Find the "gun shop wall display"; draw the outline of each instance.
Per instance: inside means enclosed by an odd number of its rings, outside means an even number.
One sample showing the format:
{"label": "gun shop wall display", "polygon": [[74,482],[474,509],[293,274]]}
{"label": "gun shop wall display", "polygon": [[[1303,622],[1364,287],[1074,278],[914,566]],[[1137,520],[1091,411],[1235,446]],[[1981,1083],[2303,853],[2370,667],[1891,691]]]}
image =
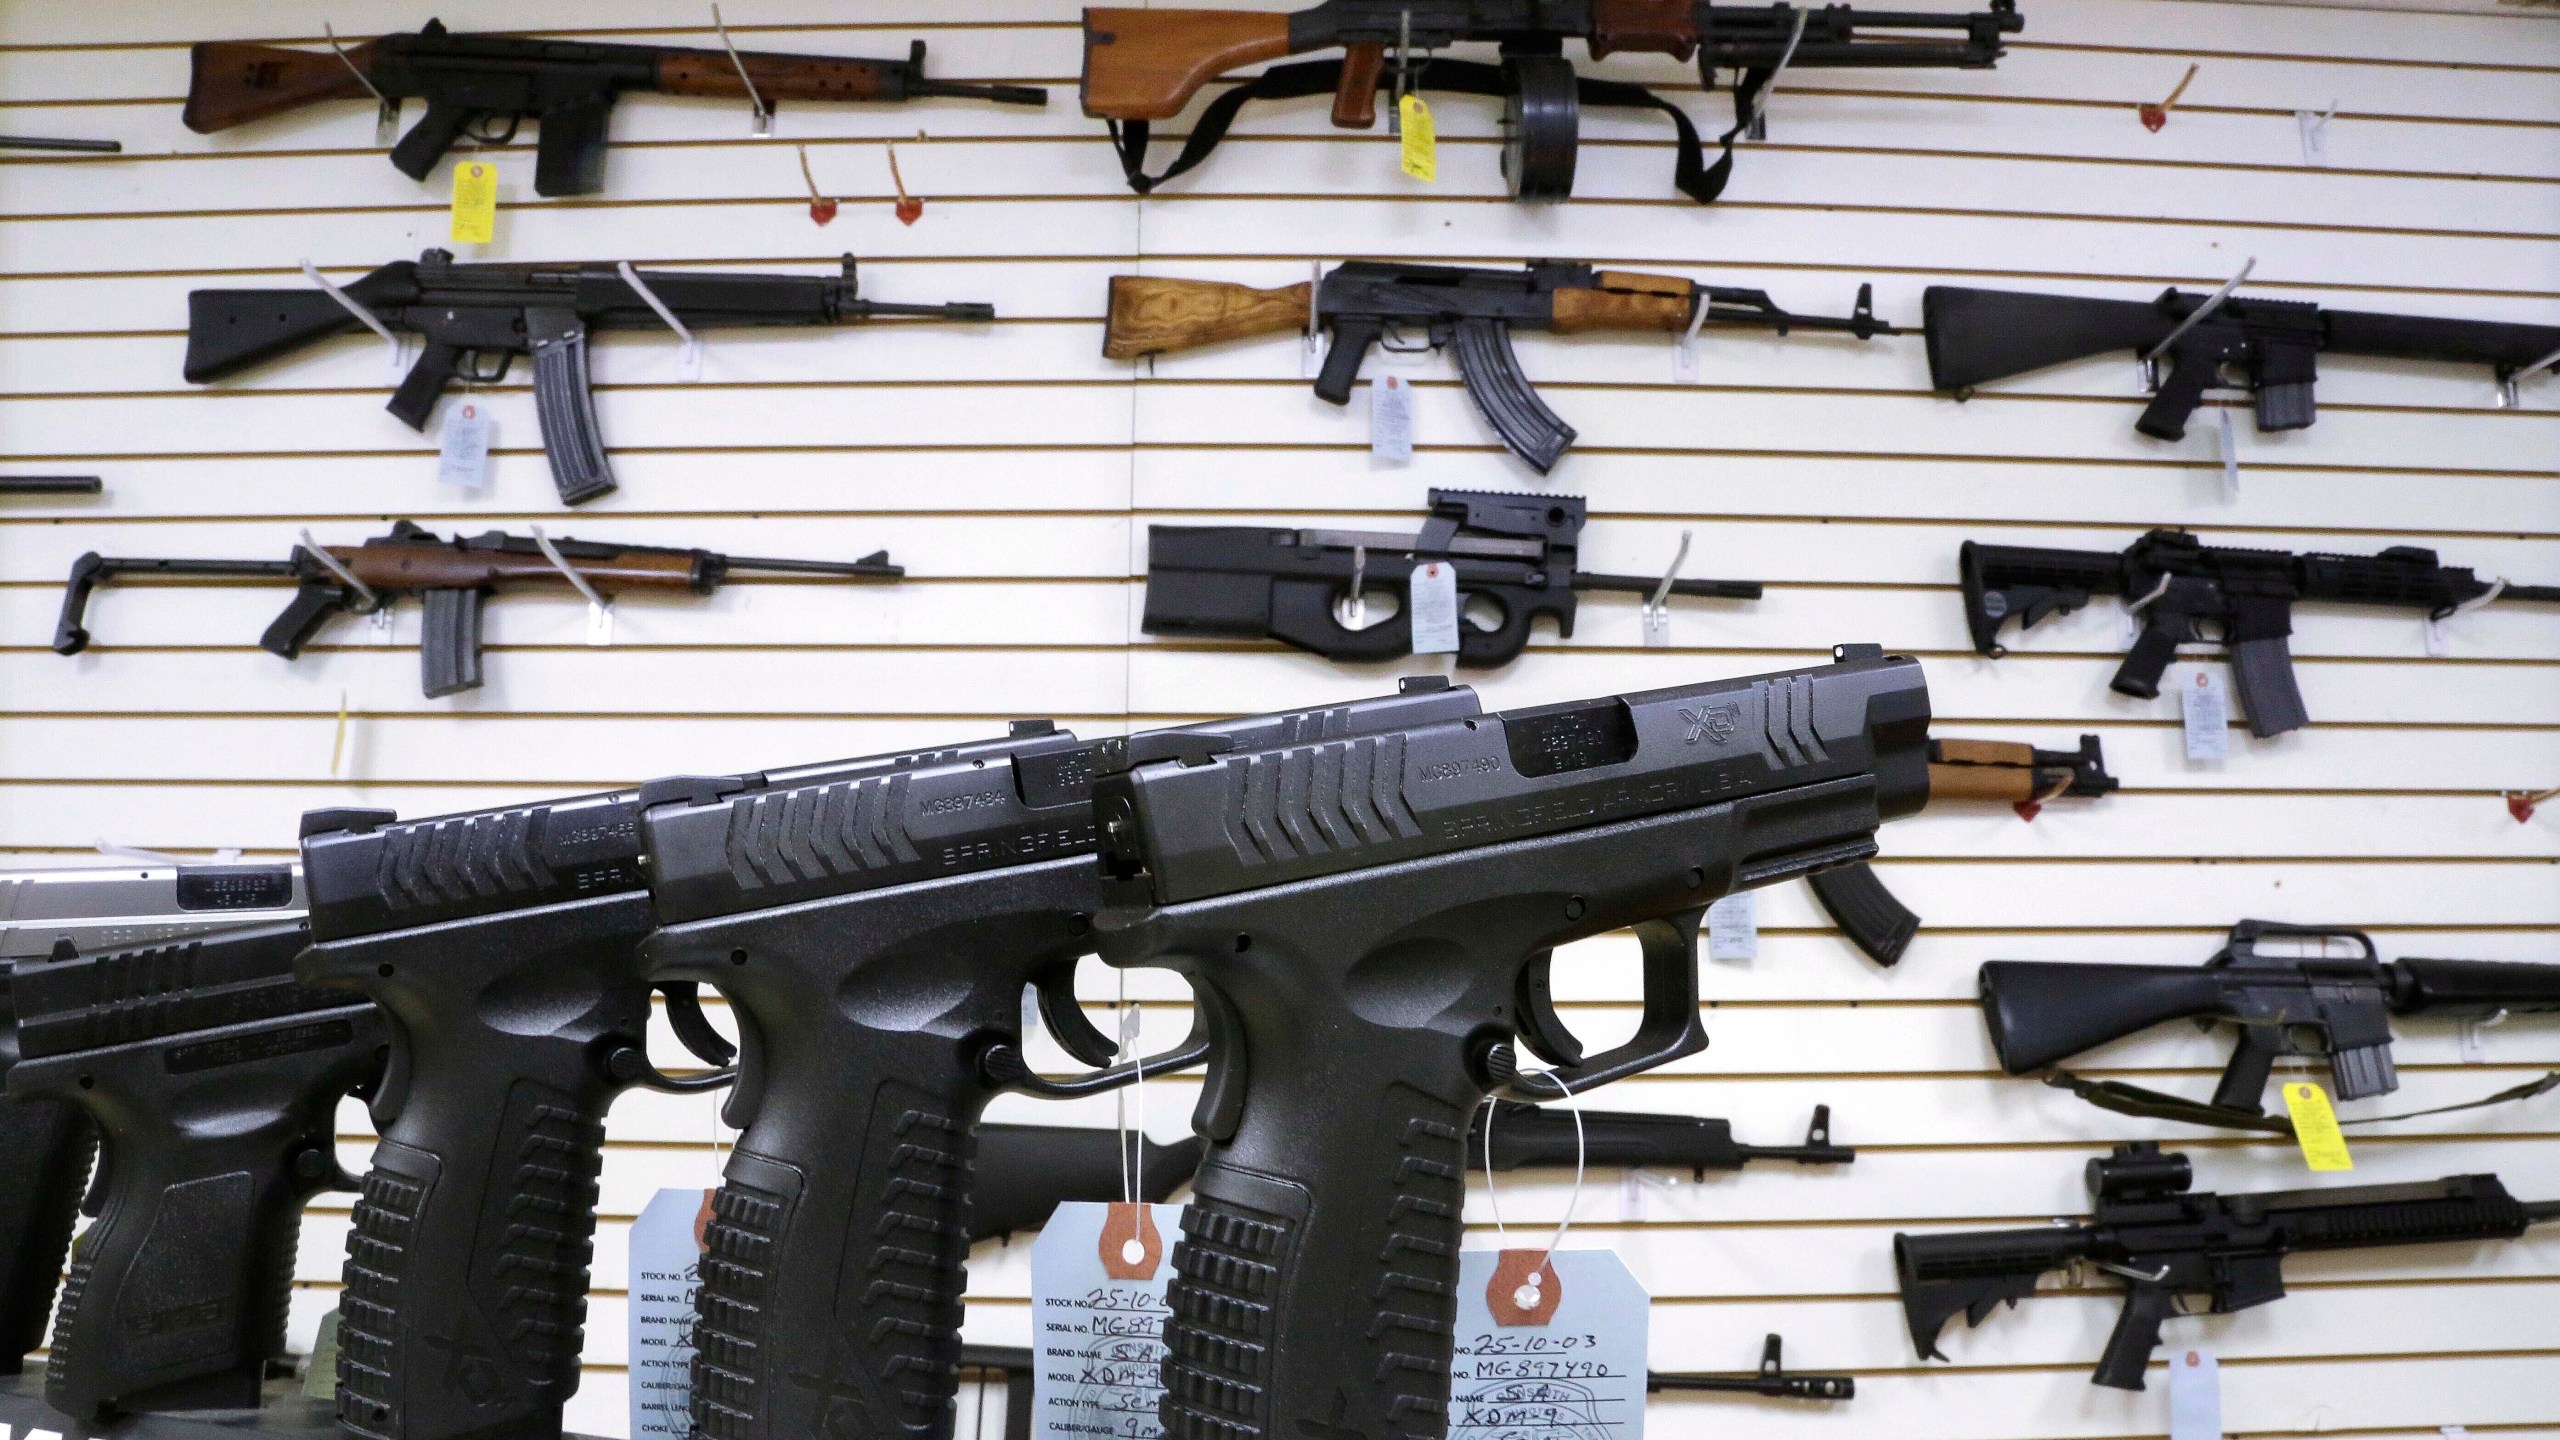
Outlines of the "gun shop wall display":
{"label": "gun shop wall display", "polygon": [[[1142,1396],[1076,1434],[1223,1440],[1991,1440],[2560,1433],[2560,662],[2560,13],[2497,0],[1887,0],[1832,6],[1663,0],[671,0],[199,5],[9,0],[0,16],[0,1319],[0,1440],[179,1440],[173,1414],[266,1401],[248,1440],[1060,1440],[1059,1415]],[[1640,1287],[1643,1363],[1588,1377],[1523,1339],[1621,1303]],[[1142,1308],[1043,1325],[1041,1233]]]}

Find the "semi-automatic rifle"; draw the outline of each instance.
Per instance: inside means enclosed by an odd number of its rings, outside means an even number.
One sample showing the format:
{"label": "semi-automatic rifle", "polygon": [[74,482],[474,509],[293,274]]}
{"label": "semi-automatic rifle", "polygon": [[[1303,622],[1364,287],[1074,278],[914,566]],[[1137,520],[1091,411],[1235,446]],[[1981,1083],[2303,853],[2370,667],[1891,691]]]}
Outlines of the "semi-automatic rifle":
{"label": "semi-automatic rifle", "polygon": [[190,383],[210,383],[324,340],[369,329],[354,312],[358,307],[392,331],[422,335],[424,348],[385,408],[419,431],[455,378],[485,386],[502,382],[519,354],[532,360],[537,419],[555,486],[564,503],[576,505],[616,489],[597,421],[590,377],[589,336],[595,330],[665,328],[658,304],[693,329],[832,325],[892,315],[979,323],[994,318],[986,303],[896,304],[860,299],[856,261],[848,253],[837,278],[753,273],[630,271],[611,262],[455,263],[449,251],[429,248],[418,260],[387,263],[340,289],[213,289],[192,291],[184,375]]}
{"label": "semi-automatic rifle", "polygon": [[193,132],[210,133],[321,102],[372,99],[381,105],[386,128],[396,122],[402,100],[424,99],[426,116],[389,151],[399,171],[421,181],[459,138],[490,147],[508,145],[526,117],[540,121],[534,188],[545,197],[585,194],[602,188],[610,115],[617,98],[632,91],[751,100],[763,116],[782,101],[897,102],[936,97],[972,98],[1019,105],[1046,105],[1046,90],[1030,87],[947,83],[924,77],[925,43],[916,40],[905,62],[794,54],[531,39],[513,35],[455,34],[433,19],[417,33],[387,35],[339,49],[305,50],[248,42],[206,42],[192,48],[192,78],[181,121]]}
{"label": "semi-automatic rifle", "polygon": [[[1662,578],[1583,573],[1576,568],[1587,506],[1581,497],[1431,489],[1431,516],[1418,534],[1241,526],[1150,526],[1142,629],[1148,634],[1274,639],[1342,662],[1397,660],[1414,652],[1414,571],[1431,562],[1451,570],[1458,608],[1456,663],[1470,668],[1505,664],[1522,653],[1540,616],[1552,617],[1561,638],[1573,635],[1579,592],[1602,591],[1652,596]],[[1758,581],[1673,580],[1668,594],[1755,600],[1764,592]],[[1487,602],[1500,613],[1488,629],[1463,618],[1470,600]],[[1368,596],[1379,591],[1394,597],[1393,611],[1365,624]]]}
{"label": "semi-automatic rifle", "polygon": [[2308,724],[2288,642],[2297,601],[2413,610],[2435,620],[2492,600],[2560,603],[2560,586],[2513,585],[2440,563],[2434,550],[2396,545],[2369,557],[2208,546],[2190,532],[2163,528],[2150,531],[2120,553],[1963,543],[1959,574],[1972,642],[1979,654],[1996,657],[2009,653],[1997,635],[2012,617],[2025,629],[2052,615],[2072,613],[2098,595],[2116,595],[2141,616],[2142,629],[2109,684],[2116,693],[2152,700],[2179,644],[2206,641],[2227,649],[2236,689],[2253,734],[2264,739]]}
{"label": "semi-automatic rifle", "polygon": [[1105,358],[1128,360],[1256,336],[1324,330],[1331,341],[1313,389],[1327,403],[1345,406],[1371,349],[1451,349],[1466,393],[1508,449],[1542,475],[1551,470],[1579,433],[1547,407],[1519,365],[1512,332],[1686,334],[1702,308],[1711,324],[1852,334],[1861,339],[1898,332],[1871,313],[1871,286],[1862,285],[1851,317],[1805,316],[1781,310],[1764,291],[1698,284],[1687,277],[1605,270],[1571,261],[1535,261],[1519,271],[1352,260],[1336,266],[1319,281],[1266,290],[1229,283],[1140,276],[1113,277],[1104,340]]}
{"label": "semi-automatic rifle", "polygon": [[2560,359],[2560,327],[2336,310],[2306,302],[2167,290],[2149,303],[1933,285],[1923,292],[1927,354],[1934,388],[1963,396],[1985,383],[2112,351],[2127,350],[2141,357],[2151,399],[2136,423],[2142,435],[2177,441],[2208,389],[2244,389],[2253,395],[2257,428],[2266,432],[2307,428],[2316,420],[2314,386],[2320,353],[2491,366],[2501,387]]}
{"label": "semi-automatic rifle", "polygon": [[2187,1156],[2137,1141],[2087,1165],[2094,1213],[2086,1223],[1992,1232],[1895,1236],[1902,1303],[1915,1349],[1922,1358],[1944,1359],[1936,1344],[1946,1322],[1961,1313],[1976,1327],[1999,1305],[2035,1294],[2040,1276],[2081,1263],[2126,1281],[2126,1302],[2092,1379],[2095,1384],[2140,1391],[2165,1320],[2181,1313],[2180,1296],[2202,1296],[2210,1313],[2232,1313],[2284,1298],[2283,1259],[2292,1253],[2518,1238],[2531,1226],[2560,1218],[2560,1201],[2519,1203],[2493,1174],[2466,1175],[2427,1182],[2242,1194],[2191,1193],[2192,1172]]}
{"label": "semi-automatic rifle", "polygon": [[[1246,101],[1332,94],[1336,128],[1374,128],[1378,92],[1437,91],[1498,97],[1505,103],[1503,171],[1514,199],[1560,201],[1573,190],[1581,106],[1650,108],[1668,115],[1677,133],[1674,185],[1699,204],[1714,202],[1729,180],[1734,142],[1758,120],[1770,80],[1786,68],[1991,68],[2004,52],[2003,37],[2024,27],[2013,0],[1992,0],[1989,11],[1970,13],[1862,12],[1844,3],[1820,6],[1717,4],[1704,0],[1329,0],[1295,13],[1186,9],[1087,8],[1081,95],[1085,114],[1109,123],[1129,185],[1142,194],[1198,165],[1216,147]],[[1735,124],[1719,138],[1720,158],[1709,166],[1695,126],[1683,110],[1640,84],[1580,78],[1562,50],[1567,39],[1582,39],[1594,61],[1622,51],[1695,59],[1703,89],[1714,91],[1719,70],[1734,71]],[[1178,158],[1157,175],[1144,170],[1151,123],[1180,115],[1203,84],[1248,65],[1337,47],[1344,58],[1274,66],[1216,99],[1198,117]],[[1499,65],[1437,57],[1435,52],[1465,41],[1499,45]],[[1952,38],[1899,39],[1905,31],[1960,31]]]}
{"label": "semi-automatic rifle", "polygon": [[570,570],[603,595],[631,591],[709,594],[740,571],[894,580],[905,573],[881,551],[855,562],[736,557],[700,549],[646,546],[515,536],[496,531],[446,540],[404,519],[387,534],[352,546],[296,546],[283,561],[105,557],[93,551],[78,558],[71,572],[52,649],[65,656],[86,650],[92,636],[82,624],[91,594],[99,585],[123,576],[236,578],[290,582],[296,595],[260,638],[261,649],[293,660],[333,617],[380,612],[402,596],[415,594],[423,604],[422,691],[432,699],[480,687],[484,601],[503,589],[574,590]]}

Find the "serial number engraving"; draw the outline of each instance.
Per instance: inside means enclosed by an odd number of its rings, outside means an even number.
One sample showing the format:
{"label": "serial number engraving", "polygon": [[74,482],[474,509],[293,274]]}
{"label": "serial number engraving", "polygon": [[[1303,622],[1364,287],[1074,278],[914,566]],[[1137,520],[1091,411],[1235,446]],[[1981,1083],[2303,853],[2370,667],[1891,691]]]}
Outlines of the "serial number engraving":
{"label": "serial number engraving", "polygon": [[1418,773],[1419,780],[1426,782],[1458,778],[1465,775],[1497,772],[1502,768],[1501,763],[1491,756],[1478,756],[1460,760],[1441,762],[1421,767]]}
{"label": "serial number engraving", "polygon": [[1003,791],[982,791],[933,799],[919,806],[919,813],[924,816],[934,816],[1001,807],[1007,803],[1007,798]]}
{"label": "serial number engraving", "polygon": [[322,1021],[174,1047],[166,1054],[166,1069],[171,1073],[190,1073],[351,1044],[354,1039],[354,1026],[349,1020]]}

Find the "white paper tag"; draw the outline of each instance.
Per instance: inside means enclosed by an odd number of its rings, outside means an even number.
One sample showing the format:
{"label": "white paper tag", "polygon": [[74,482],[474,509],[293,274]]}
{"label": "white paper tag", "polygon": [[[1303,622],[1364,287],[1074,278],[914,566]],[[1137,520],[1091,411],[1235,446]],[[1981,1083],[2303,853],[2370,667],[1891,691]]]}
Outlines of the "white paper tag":
{"label": "white paper tag", "polygon": [[[1546,1257],[1554,1307],[1538,1323],[1506,1324],[1498,1320],[1488,1293],[1503,1252],[1487,1250],[1462,1251],[1448,1433],[1457,1437],[1519,1437],[1523,1440],[1642,1440],[1646,1394],[1649,1297],[1614,1250],[1565,1250]],[[1510,1298],[1519,1304],[1526,1287],[1517,1287]]]}
{"label": "white paper tag", "polygon": [[1706,913],[1710,959],[1721,961],[1748,961],[1757,958],[1757,891],[1746,890],[1727,895],[1709,906]]}
{"label": "white paper tag", "polygon": [[2236,432],[2231,410],[2226,407],[2219,409],[2219,439],[2223,485],[2223,498],[2227,501],[2237,501],[2240,493],[2240,473]]}
{"label": "white paper tag", "polygon": [[486,405],[468,398],[447,405],[439,435],[438,482],[472,493],[483,493],[489,488],[488,457],[495,425]]}
{"label": "white paper tag", "polygon": [[2222,1440],[2221,1409],[2217,1359],[2211,1351],[2200,1348],[2185,1348],[2172,1352],[2170,1367],[2170,1440]]}
{"label": "white paper tag", "polygon": [[1157,1414],[1171,1248],[1180,1235],[1181,1206],[1060,1203],[1033,1243],[1031,1284],[1034,1333],[1033,1440],[1094,1440],[1098,1437],[1149,1440],[1162,1434]]}
{"label": "white paper tag", "polygon": [[1412,459],[1414,426],[1411,386],[1403,377],[1391,374],[1374,375],[1370,383],[1372,432],[1371,451],[1374,460],[1397,464],[1409,463]]}
{"label": "white paper tag", "polygon": [[1459,649],[1460,612],[1454,567],[1446,562],[1427,562],[1413,568],[1408,589],[1413,654],[1456,653]]}
{"label": "white paper tag", "polygon": [[711,1192],[701,1189],[658,1189],[632,1226],[628,1238],[629,1409],[632,1440],[683,1440],[690,1430],[689,1397],[702,1229],[708,1219]]}
{"label": "white paper tag", "polygon": [[2218,763],[2228,759],[2230,710],[2226,679],[2220,670],[2201,666],[2193,672],[2193,679],[2180,688],[2186,757],[2192,763]]}
{"label": "white paper tag", "polygon": [[609,601],[602,603],[590,602],[588,606],[587,644],[591,647],[603,648],[611,646],[613,638],[613,621],[611,605]]}

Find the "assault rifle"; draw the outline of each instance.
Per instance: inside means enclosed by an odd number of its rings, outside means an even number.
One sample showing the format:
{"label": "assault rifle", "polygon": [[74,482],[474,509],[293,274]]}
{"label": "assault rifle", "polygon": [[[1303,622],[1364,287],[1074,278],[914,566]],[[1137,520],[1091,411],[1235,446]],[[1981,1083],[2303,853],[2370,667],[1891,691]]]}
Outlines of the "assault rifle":
{"label": "assault rifle", "polygon": [[290,661],[336,615],[380,612],[401,595],[416,594],[423,602],[422,690],[431,699],[481,686],[481,619],[484,600],[502,588],[574,589],[569,569],[603,594],[629,590],[710,593],[740,571],[893,579],[905,573],[881,551],[855,562],[734,557],[699,549],[606,544],[565,538],[549,541],[494,532],[446,540],[404,519],[387,534],[356,546],[296,547],[283,561],[118,558],[86,553],[74,563],[52,649],[66,657],[88,648],[91,636],[81,623],[95,587],[125,575],[237,578],[288,581],[297,586],[295,598],[261,636],[260,647]]}
{"label": "assault rifle", "polygon": [[537,416],[552,477],[564,504],[578,504],[616,489],[598,427],[590,379],[589,334],[598,329],[660,329],[665,323],[651,297],[691,328],[819,326],[897,316],[980,322],[993,319],[993,307],[981,303],[897,304],[860,300],[856,261],[848,253],[836,278],[775,274],[636,271],[637,287],[613,262],[455,264],[449,251],[429,248],[416,262],[392,261],[332,293],[317,289],[213,289],[192,291],[184,375],[191,384],[212,382],[321,341],[367,328],[349,306],[359,307],[391,330],[424,336],[424,348],[386,407],[398,420],[419,431],[454,378],[485,386],[502,382],[518,354],[532,358]]}
{"label": "assault rifle", "polygon": [[2560,359],[2560,327],[2333,310],[2313,303],[2166,290],[2152,302],[2139,302],[1937,286],[1923,291],[1926,347],[1934,388],[1965,396],[1979,385],[2108,351],[2131,350],[2143,358],[2151,399],[2136,423],[2142,435],[2178,441],[2207,389],[2223,386],[2251,391],[2259,431],[2306,429],[2316,420],[2314,385],[2319,353],[2492,366],[2501,386]]}
{"label": "assault rifle", "polygon": [[1605,270],[1570,261],[1537,261],[1518,271],[1353,260],[1336,266],[1320,280],[1266,291],[1229,283],[1135,276],[1113,277],[1104,342],[1105,358],[1127,360],[1249,337],[1324,329],[1331,343],[1313,386],[1319,399],[1345,406],[1370,349],[1418,335],[1431,349],[1450,348],[1470,399],[1507,447],[1541,475],[1550,471],[1579,433],[1547,407],[1520,367],[1511,339],[1514,330],[1685,334],[1702,306],[1710,323],[1775,329],[1849,333],[1861,339],[1898,332],[1871,313],[1871,287],[1863,284],[1850,317],[1804,316],[1781,310],[1764,291],[1700,285],[1684,277]]}
{"label": "assault rifle", "polygon": [[2560,603],[2560,586],[2528,586],[2481,580],[2468,568],[2442,565],[2430,549],[2393,545],[2373,557],[2212,547],[2185,530],[2152,529],[2120,554],[1964,542],[1960,554],[1961,585],[1974,648],[1994,658],[2009,653],[1996,637],[2008,618],[2027,628],[2050,615],[2072,613],[2096,595],[2117,595],[2142,615],[2143,629],[2109,684],[2118,694],[2156,699],[2162,675],[2182,643],[2211,640],[2228,650],[2236,688],[2253,734],[2263,739],[2303,727],[2309,720],[2295,678],[2288,641],[2294,603],[2306,601],[2415,610],[2434,620],[2494,600]]}
{"label": "assault rifle", "polygon": [[[1578,545],[1587,510],[1581,497],[1431,489],[1431,516],[1419,534],[1239,526],[1150,526],[1143,629],[1148,634],[1276,639],[1340,662],[1384,661],[1414,653],[1413,571],[1424,563],[1441,562],[1455,573],[1458,664],[1472,667],[1505,664],[1522,653],[1538,616],[1552,617],[1562,638],[1573,634],[1579,592],[1604,591],[1649,595],[1663,583],[1657,578],[1577,573]],[[1756,600],[1764,591],[1758,581],[1674,580],[1670,594]],[[1480,628],[1462,618],[1469,599],[1489,601],[1501,614],[1493,628]],[[1382,590],[1397,598],[1393,613],[1366,624],[1367,595]]]}
{"label": "assault rifle", "polygon": [[[1980,998],[1990,1037],[2004,1069],[2015,1076],[2036,1072],[2106,1043],[2176,1019],[2231,1023],[2238,1029],[2238,1045],[2209,1105],[2122,1082],[2094,1082],[2060,1071],[2048,1081],[2116,1113],[2291,1135],[2291,1120],[2264,1112],[2262,1101],[2274,1064],[2287,1056],[2327,1060],[2335,1097],[2343,1101],[2390,1093],[2399,1087],[2390,1015],[2469,1019],[2560,1011],[2560,965],[2415,958],[2383,963],[2370,936],[2360,930],[2245,920],[2232,927],[2227,944],[2201,967],[1990,961],[1979,970]],[[2262,941],[2347,941],[2362,953],[2352,958],[2265,953]],[[2485,1100],[2443,1109],[2466,1109],[2560,1089],[2560,1072]]]}
{"label": "assault rifle", "polygon": [[625,91],[749,99],[766,115],[779,101],[905,101],[934,97],[974,98],[1009,104],[1046,105],[1045,89],[1012,86],[955,84],[924,78],[925,43],[916,40],[906,61],[529,39],[511,35],[454,34],[432,19],[418,33],[386,35],[333,52],[241,42],[202,42],[192,48],[192,78],[182,120],[192,132],[210,133],[321,102],[372,98],[380,103],[388,127],[406,98],[425,99],[426,115],[389,152],[394,166],[421,181],[457,140],[467,137],[484,146],[508,145],[527,116],[540,120],[534,188],[545,197],[586,194],[602,188],[610,111]]}
{"label": "assault rifle", "polygon": [[2193,1176],[2187,1156],[2136,1141],[2087,1166],[2095,1212],[2085,1224],[1975,1233],[1895,1236],[1902,1303],[1915,1349],[1922,1358],[1944,1359],[1936,1344],[1946,1322],[1961,1312],[1977,1327],[2004,1300],[2012,1305],[2035,1292],[2041,1275],[2081,1262],[2127,1281],[2125,1305],[2093,1377],[2094,1384],[2142,1391],[2149,1360],[2182,1295],[2203,1295],[2212,1314],[2233,1313],[2283,1298],[2282,1262],[2286,1254],[2518,1238],[2532,1225],[2560,1219],[2560,1201],[2520,1203],[2493,1174],[2466,1175],[2426,1182],[2230,1195],[2188,1192]]}
{"label": "assault rifle", "polygon": [[[1993,0],[1987,13],[1861,12],[1848,5],[1757,7],[1673,0],[1327,0],[1297,13],[1183,9],[1090,8],[1085,11],[1085,54],[1080,92],[1085,115],[1109,122],[1129,185],[1142,194],[1199,164],[1220,141],[1246,101],[1332,94],[1336,128],[1372,129],[1381,86],[1397,97],[1420,89],[1499,97],[1505,102],[1503,171],[1514,199],[1553,202],[1571,195],[1581,106],[1651,108],[1669,116],[1678,135],[1675,186],[1698,203],[1713,203],[1729,180],[1734,142],[1758,120],[1770,80],[1784,68],[1990,68],[2004,53],[2003,38],[2024,26],[2012,0]],[[1713,92],[1718,70],[1735,70],[1735,124],[1718,139],[1722,154],[1711,167],[1687,113],[1642,85],[1579,78],[1561,46],[1581,38],[1595,61],[1621,51],[1696,58],[1701,85]],[[1276,66],[1219,97],[1199,116],[1179,157],[1160,174],[1144,173],[1150,123],[1179,115],[1204,83],[1250,64],[1336,47],[1344,58]],[[1470,40],[1498,43],[1500,65],[1433,57],[1431,53]],[[1960,31],[1957,38],[1900,39],[1876,32]]]}
{"label": "assault rifle", "polygon": [[[2030,821],[2045,803],[2060,797],[2097,798],[2118,789],[2118,781],[2106,770],[2099,736],[2084,733],[2077,751],[2043,750],[2024,743],[1957,739],[1932,739],[1929,749],[1930,801],[1983,800],[2007,802]],[[1896,898],[1867,863],[1861,862],[1811,875],[1808,882],[1823,910],[1862,953],[1886,966],[1897,964],[1920,926],[1920,918]]]}

